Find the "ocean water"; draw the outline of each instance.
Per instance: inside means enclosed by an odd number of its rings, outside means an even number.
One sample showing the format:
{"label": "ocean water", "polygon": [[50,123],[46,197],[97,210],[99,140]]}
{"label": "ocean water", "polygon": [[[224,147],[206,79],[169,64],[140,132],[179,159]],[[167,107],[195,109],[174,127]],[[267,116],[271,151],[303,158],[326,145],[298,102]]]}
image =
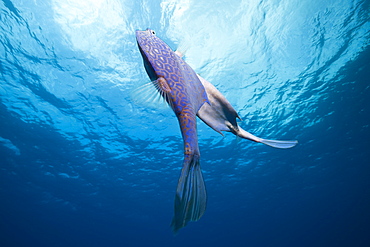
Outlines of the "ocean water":
{"label": "ocean water", "polygon": [[[271,0],[262,1],[248,0],[215,1],[177,0],[49,0],[1,0],[0,8],[0,247],[57,246],[162,246],[246,246],[250,247],[309,246],[370,246],[370,1],[330,0],[325,1]],[[135,39],[135,31],[150,28],[175,50],[179,49],[196,72],[214,84],[229,100],[243,120],[239,124],[254,135],[272,139],[297,139],[300,145],[288,150],[279,150],[238,138],[227,132],[223,137],[199,121],[198,127],[201,162],[208,193],[207,212],[198,222],[191,222],[174,237],[170,228],[175,190],[183,159],[182,141],[177,121],[173,112],[157,103],[143,105],[134,103],[132,92],[141,85],[149,83]]]}

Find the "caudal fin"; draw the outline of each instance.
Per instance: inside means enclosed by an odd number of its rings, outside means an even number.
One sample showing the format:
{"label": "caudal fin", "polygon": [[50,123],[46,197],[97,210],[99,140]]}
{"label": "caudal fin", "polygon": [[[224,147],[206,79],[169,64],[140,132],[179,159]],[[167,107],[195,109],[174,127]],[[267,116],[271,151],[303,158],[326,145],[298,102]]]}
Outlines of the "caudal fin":
{"label": "caudal fin", "polygon": [[204,213],[206,208],[206,192],[205,185],[200,167],[199,159],[199,155],[190,155],[185,158],[183,166],[180,177],[178,183],[175,200],[174,216],[171,225],[174,232],[175,233],[180,229],[186,226],[189,221],[195,221],[199,220]]}
{"label": "caudal fin", "polygon": [[260,142],[267,145],[272,147],[277,148],[285,149],[293,147],[296,145],[297,145],[298,141],[294,140],[293,141],[289,141],[273,140],[261,139]]}
{"label": "caudal fin", "polygon": [[294,140],[285,141],[279,140],[269,140],[260,138],[251,134],[240,127],[237,128],[237,129],[230,125],[230,131],[236,135],[241,137],[247,139],[257,142],[265,144],[272,147],[277,148],[284,149],[291,148],[298,144],[298,141]]}

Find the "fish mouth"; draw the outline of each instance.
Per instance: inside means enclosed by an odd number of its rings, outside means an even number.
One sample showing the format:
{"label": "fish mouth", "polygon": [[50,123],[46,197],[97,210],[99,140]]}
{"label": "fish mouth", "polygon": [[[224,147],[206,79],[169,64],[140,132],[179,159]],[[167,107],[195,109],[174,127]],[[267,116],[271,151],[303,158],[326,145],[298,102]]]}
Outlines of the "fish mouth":
{"label": "fish mouth", "polygon": [[153,29],[148,28],[145,30],[136,30],[136,37],[137,37],[141,34],[147,34],[156,35],[155,31],[151,30]]}
{"label": "fish mouth", "polygon": [[136,33],[136,39],[138,42],[146,36],[148,36],[148,28],[147,30],[143,31],[145,30],[136,30],[135,35]]}
{"label": "fish mouth", "polygon": [[136,35],[136,39],[140,38],[138,37],[145,31],[140,30],[136,30],[135,35]]}

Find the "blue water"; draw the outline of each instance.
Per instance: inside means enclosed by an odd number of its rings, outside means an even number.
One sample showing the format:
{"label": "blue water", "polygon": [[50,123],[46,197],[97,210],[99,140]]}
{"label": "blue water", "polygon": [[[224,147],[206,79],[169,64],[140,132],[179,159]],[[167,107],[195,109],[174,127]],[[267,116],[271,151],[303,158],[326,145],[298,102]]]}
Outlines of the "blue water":
{"label": "blue water", "polygon": [[[304,246],[370,246],[370,29],[370,1],[331,0],[325,1],[257,1],[137,0],[57,0],[45,1],[1,0],[0,8],[0,247],[46,246],[162,246],[242,246],[257,247]],[[201,161],[208,193],[207,212],[198,222],[191,222],[174,237],[170,228],[175,190],[183,159],[182,142],[177,120],[169,109],[158,107],[158,103],[144,105],[133,103],[132,92],[139,86],[149,82],[135,39],[135,30],[149,27],[173,48],[184,52],[186,61],[202,76],[214,84],[229,100],[243,120],[240,124],[246,130],[260,137],[274,139],[299,139],[299,145],[290,150],[279,150],[238,138],[227,132],[224,138],[200,121],[198,126]]]}

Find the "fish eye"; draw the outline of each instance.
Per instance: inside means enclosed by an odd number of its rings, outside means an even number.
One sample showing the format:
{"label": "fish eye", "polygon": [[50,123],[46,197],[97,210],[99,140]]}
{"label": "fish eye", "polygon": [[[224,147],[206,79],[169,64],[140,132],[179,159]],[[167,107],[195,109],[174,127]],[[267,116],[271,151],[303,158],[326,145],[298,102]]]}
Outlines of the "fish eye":
{"label": "fish eye", "polygon": [[151,30],[151,33],[154,35],[156,35],[155,31]]}

